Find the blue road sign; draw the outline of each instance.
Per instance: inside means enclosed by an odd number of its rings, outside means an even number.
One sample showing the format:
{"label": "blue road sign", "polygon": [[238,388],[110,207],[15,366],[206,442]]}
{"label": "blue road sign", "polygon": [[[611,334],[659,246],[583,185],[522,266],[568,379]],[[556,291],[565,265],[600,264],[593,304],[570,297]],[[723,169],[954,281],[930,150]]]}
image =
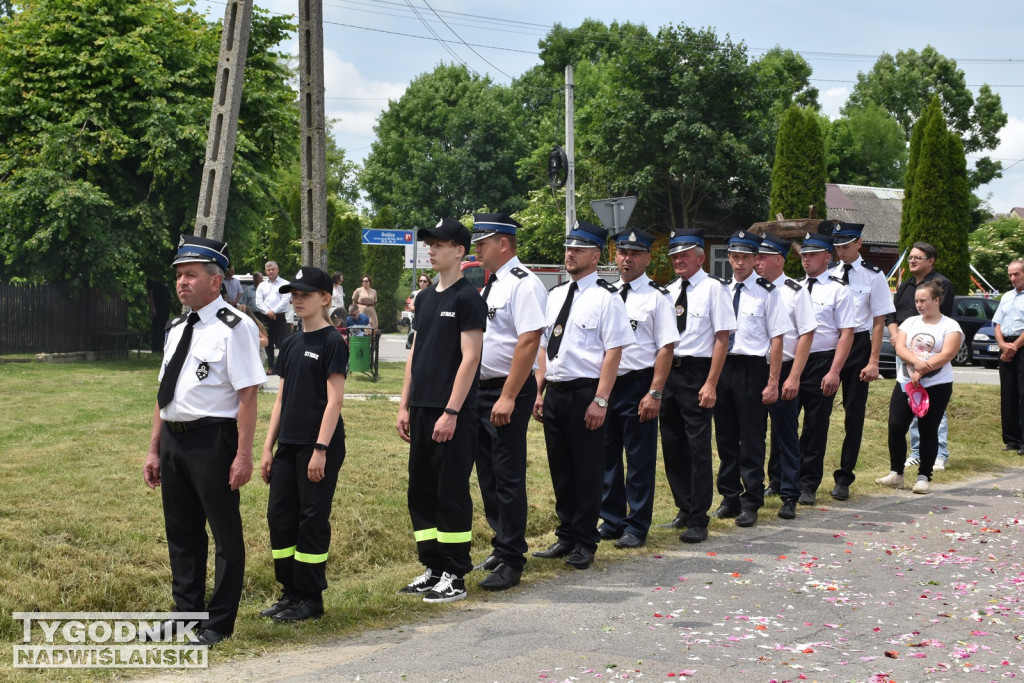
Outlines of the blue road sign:
{"label": "blue road sign", "polygon": [[413,231],[408,230],[366,229],[362,229],[362,243],[372,245],[387,245],[400,246],[411,245],[414,240],[414,236]]}

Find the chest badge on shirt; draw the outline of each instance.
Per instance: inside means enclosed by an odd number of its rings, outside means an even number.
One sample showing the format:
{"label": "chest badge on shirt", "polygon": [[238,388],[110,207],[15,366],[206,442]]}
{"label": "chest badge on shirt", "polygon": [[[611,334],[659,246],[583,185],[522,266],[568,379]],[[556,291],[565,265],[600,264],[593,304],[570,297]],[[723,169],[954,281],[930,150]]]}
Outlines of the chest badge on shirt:
{"label": "chest badge on shirt", "polygon": [[488,310],[487,315],[488,319],[493,320],[495,316],[496,312],[496,308],[492,307],[491,306]]}
{"label": "chest badge on shirt", "polygon": [[680,305],[676,305],[675,308],[675,312],[677,317],[684,315],[686,311],[684,306]]}
{"label": "chest badge on shirt", "polygon": [[196,370],[196,376],[200,381],[204,380],[208,377],[209,373],[209,364],[205,361],[201,361]]}
{"label": "chest badge on shirt", "polygon": [[638,323],[638,321],[636,320],[631,319],[630,322],[632,328],[634,332],[636,331]]}
{"label": "chest badge on shirt", "polygon": [[552,331],[552,336],[556,337],[560,337],[563,333],[563,329],[562,325],[556,325]]}

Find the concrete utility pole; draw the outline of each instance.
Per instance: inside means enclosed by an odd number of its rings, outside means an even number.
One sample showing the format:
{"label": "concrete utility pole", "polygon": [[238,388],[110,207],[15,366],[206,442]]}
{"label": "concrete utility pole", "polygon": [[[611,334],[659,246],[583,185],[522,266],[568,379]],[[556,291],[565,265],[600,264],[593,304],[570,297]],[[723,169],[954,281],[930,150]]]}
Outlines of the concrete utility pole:
{"label": "concrete utility pole", "polygon": [[300,160],[302,174],[301,220],[302,264],[327,269],[326,182],[325,92],[323,59],[322,0],[299,0],[300,102],[300,127],[301,141]]}
{"label": "concrete utility pole", "polygon": [[574,86],[573,67],[570,65],[565,68],[565,113],[567,172],[566,189],[566,235],[570,232],[576,220],[575,191],[574,133]]}
{"label": "concrete utility pole", "polygon": [[194,231],[194,235],[223,240],[226,215],[244,74],[251,24],[252,0],[229,0],[226,7],[206,153]]}

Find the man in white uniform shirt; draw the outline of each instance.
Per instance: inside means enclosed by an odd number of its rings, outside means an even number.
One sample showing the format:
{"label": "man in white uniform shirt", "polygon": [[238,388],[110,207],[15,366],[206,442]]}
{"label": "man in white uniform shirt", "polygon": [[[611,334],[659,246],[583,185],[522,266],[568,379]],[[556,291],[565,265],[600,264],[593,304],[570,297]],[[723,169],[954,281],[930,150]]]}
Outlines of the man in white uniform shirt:
{"label": "man in white uniform shirt", "polygon": [[[652,521],[657,453],[658,419],[664,387],[670,370],[674,346],[678,336],[673,308],[667,290],[648,278],[646,272],[654,237],[640,229],[630,229],[617,236],[615,261],[620,275],[618,288],[637,341],[623,350],[617,378],[610,397],[605,429],[605,467],[600,532],[602,540],[614,540],[616,548],[637,548],[643,546]],[[626,454],[626,466],[623,472],[623,448]]]}
{"label": "man in white uniform shirt", "polygon": [[275,347],[280,348],[280,344],[290,334],[290,327],[286,317],[291,299],[290,293],[281,293],[279,288],[290,283],[279,276],[279,265],[273,261],[268,261],[265,265],[266,277],[257,288],[255,297],[256,315],[267,328],[269,344],[266,348],[268,359],[268,374],[274,374]]}
{"label": "man in white uniform shirt", "polygon": [[547,293],[539,278],[523,266],[516,255],[518,221],[503,213],[476,213],[474,217],[473,243],[480,261],[491,274],[481,294],[487,306],[488,323],[484,333],[478,397],[478,432],[475,462],[487,521],[493,530],[492,553],[480,566],[489,573],[479,585],[486,590],[504,590],[518,584],[526,561],[527,498],[526,493],[527,446],[526,436],[533,403],[537,393],[537,383],[534,372],[541,334],[545,325],[544,313]]}
{"label": "man in white uniform shirt", "polygon": [[1004,450],[1014,450],[1024,456],[1024,439],[1021,434],[1024,423],[1024,355],[1019,351],[1024,344],[1024,279],[1024,261],[1017,259],[1008,264],[1008,274],[1012,287],[1001,299],[993,320],[995,328],[995,337],[1000,349],[999,367],[1001,402],[1001,419]]}

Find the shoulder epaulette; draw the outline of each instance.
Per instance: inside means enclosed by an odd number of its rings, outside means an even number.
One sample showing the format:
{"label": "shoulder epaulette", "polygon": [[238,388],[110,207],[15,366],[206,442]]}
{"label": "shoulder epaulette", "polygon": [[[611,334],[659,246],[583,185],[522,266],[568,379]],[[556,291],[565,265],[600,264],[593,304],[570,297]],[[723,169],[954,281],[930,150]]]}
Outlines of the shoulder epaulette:
{"label": "shoulder epaulette", "polygon": [[667,288],[660,285],[653,280],[649,280],[649,286],[663,294],[669,294]]}
{"label": "shoulder epaulette", "polygon": [[241,322],[241,315],[235,311],[227,307],[220,308],[215,316],[221,321],[226,324],[229,328],[233,328]]}
{"label": "shoulder epaulette", "polygon": [[715,275],[709,275],[709,278],[718,282],[724,285],[728,285],[731,284],[731,279],[725,279]]}
{"label": "shoulder epaulette", "polygon": [[873,272],[880,273],[882,272],[882,269],[879,267],[869,263],[865,260],[862,260],[861,264],[864,268]]}
{"label": "shoulder epaulette", "polygon": [[756,281],[757,284],[761,286],[769,292],[775,289],[775,285],[770,282],[763,277],[759,277]]}
{"label": "shoulder epaulette", "polygon": [[603,279],[599,277],[596,281],[596,284],[608,291],[614,294],[618,294],[619,290],[615,287]]}
{"label": "shoulder epaulette", "polygon": [[169,330],[173,327],[186,321],[188,316],[184,314],[167,322],[165,326],[165,330]]}
{"label": "shoulder epaulette", "polygon": [[510,273],[514,275],[520,279],[527,278],[529,274],[527,271],[519,267],[514,267],[516,268],[510,269]]}
{"label": "shoulder epaulette", "polygon": [[561,286],[568,284],[571,280],[566,280],[564,281],[555,285],[548,289],[549,293],[550,292]]}
{"label": "shoulder epaulette", "polygon": [[784,284],[790,288],[795,291],[799,291],[803,288],[800,284],[793,280],[787,278]]}
{"label": "shoulder epaulette", "polygon": [[838,283],[844,286],[848,286],[846,282],[844,282],[842,278],[832,275],[833,276],[829,276],[829,279]]}

